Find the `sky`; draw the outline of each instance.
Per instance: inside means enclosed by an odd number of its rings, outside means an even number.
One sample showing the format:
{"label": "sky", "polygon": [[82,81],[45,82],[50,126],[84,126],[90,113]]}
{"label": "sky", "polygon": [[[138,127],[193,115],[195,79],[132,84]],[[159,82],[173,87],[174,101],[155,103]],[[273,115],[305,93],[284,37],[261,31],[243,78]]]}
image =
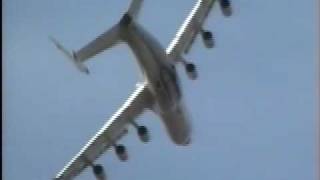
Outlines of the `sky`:
{"label": "sky", "polygon": [[[149,111],[138,119],[138,123],[146,125],[151,133],[151,143],[145,144],[140,142],[134,129],[130,126],[128,135],[119,142],[127,146],[130,160],[126,162],[119,162],[113,151],[106,152],[97,162],[103,164],[109,179],[191,180],[200,178],[204,180],[309,180],[317,178],[318,147],[316,143],[317,122],[316,117],[317,104],[316,100],[317,84],[318,48],[317,10],[316,0],[301,1],[297,0],[266,1],[232,0],[234,15],[229,18],[223,17],[218,6],[214,7],[204,27],[214,33],[216,44],[215,49],[205,49],[199,37],[189,54],[184,57],[195,63],[199,72],[199,80],[189,81],[182,66],[178,67],[187,106],[192,118],[193,132],[191,145],[186,147],[175,146],[170,140],[159,118]],[[122,44],[93,58],[86,64],[92,73],[88,76],[80,73],[72,65],[54,46],[48,39],[49,34],[59,40],[69,49],[78,49],[115,24],[126,10],[131,1],[101,0],[27,0],[4,0],[3,5],[3,155],[3,178],[7,180],[16,180],[27,179],[38,180],[51,179],[81,148],[122,104],[135,88],[135,84],[142,80],[135,58],[127,46]],[[168,0],[158,1],[145,0],[140,17],[138,21],[159,40],[164,47],[168,45],[194,4],[195,0],[172,1]],[[87,169],[76,179],[83,180],[94,179],[91,169]]]}

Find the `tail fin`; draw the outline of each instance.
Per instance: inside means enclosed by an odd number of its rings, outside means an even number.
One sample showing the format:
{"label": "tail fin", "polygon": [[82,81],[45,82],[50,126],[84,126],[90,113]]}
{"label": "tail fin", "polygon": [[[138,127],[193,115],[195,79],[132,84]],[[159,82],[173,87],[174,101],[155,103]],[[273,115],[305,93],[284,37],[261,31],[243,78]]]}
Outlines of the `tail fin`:
{"label": "tail fin", "polygon": [[81,62],[76,59],[73,52],[72,53],[66,50],[57,40],[50,36],[49,37],[49,38],[55,45],[68,59],[72,61],[78,70],[86,74],[89,74],[89,71],[87,67]]}
{"label": "tail fin", "polygon": [[127,13],[129,15],[133,18],[136,19],[138,17],[143,1],[144,0],[132,0],[132,1],[128,10]]}

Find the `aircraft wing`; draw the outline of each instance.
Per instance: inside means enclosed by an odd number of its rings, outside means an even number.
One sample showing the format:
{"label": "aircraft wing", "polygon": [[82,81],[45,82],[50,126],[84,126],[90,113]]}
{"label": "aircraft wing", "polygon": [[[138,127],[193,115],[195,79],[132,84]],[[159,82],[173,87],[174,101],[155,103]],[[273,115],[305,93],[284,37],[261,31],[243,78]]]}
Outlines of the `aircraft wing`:
{"label": "aircraft wing", "polygon": [[147,82],[139,85],[135,91],[131,95],[122,106],[104,125],[89,141],[71,161],[58,173],[55,179],[64,180],[68,180],[73,178],[79,174],[87,167],[93,164],[93,162],[107,150],[115,144],[119,139],[125,135],[127,131],[126,127],[130,122],[135,120],[145,109],[150,108],[153,103],[153,99],[151,94],[147,86]]}
{"label": "aircraft wing", "polygon": [[198,0],[197,2],[188,16],[178,31],[166,50],[166,53],[175,59],[180,56],[183,52],[187,53],[192,45],[197,35],[201,30],[203,24],[213,6],[213,4],[218,0]]}

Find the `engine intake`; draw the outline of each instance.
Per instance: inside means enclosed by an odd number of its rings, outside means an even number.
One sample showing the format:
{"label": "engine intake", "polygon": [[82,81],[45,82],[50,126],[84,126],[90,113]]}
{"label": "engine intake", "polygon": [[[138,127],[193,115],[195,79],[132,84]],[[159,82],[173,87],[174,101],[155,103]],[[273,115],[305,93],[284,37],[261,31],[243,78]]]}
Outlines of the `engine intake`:
{"label": "engine intake", "polygon": [[97,180],[106,180],[106,176],[103,166],[99,164],[95,165],[93,165],[92,169],[95,176]]}
{"label": "engine intake", "polygon": [[215,43],[214,44],[214,40],[212,32],[208,31],[204,31],[201,33],[204,45],[208,48],[213,48]]}
{"label": "engine intake", "polygon": [[148,130],[145,126],[140,126],[137,128],[137,132],[139,137],[142,142],[146,143],[150,141],[150,136]]}
{"label": "engine intake", "polygon": [[198,75],[196,68],[196,66],[194,64],[190,63],[186,64],[185,66],[188,77],[192,80],[193,80],[197,79]]}
{"label": "engine intake", "polygon": [[232,11],[231,4],[230,0],[219,0],[219,2],[223,15],[228,17],[232,15]]}
{"label": "engine intake", "polygon": [[119,159],[119,160],[123,161],[127,161],[128,160],[128,156],[125,146],[121,145],[116,145],[115,148],[116,153]]}

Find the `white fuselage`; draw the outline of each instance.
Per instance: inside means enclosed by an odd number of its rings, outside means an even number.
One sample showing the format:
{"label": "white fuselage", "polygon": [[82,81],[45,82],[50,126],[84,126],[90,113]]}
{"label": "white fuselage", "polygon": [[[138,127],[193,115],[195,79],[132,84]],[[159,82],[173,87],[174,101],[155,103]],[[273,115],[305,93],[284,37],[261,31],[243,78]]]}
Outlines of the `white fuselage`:
{"label": "white fuselage", "polygon": [[162,119],[171,138],[176,144],[183,145],[189,145],[191,129],[184,107],[179,81],[175,67],[174,61],[167,56],[165,50],[155,38],[136,22],[132,21],[130,24],[122,28],[122,40],[126,42],[132,50],[145,77],[148,82],[148,86],[156,101],[154,110]]}

